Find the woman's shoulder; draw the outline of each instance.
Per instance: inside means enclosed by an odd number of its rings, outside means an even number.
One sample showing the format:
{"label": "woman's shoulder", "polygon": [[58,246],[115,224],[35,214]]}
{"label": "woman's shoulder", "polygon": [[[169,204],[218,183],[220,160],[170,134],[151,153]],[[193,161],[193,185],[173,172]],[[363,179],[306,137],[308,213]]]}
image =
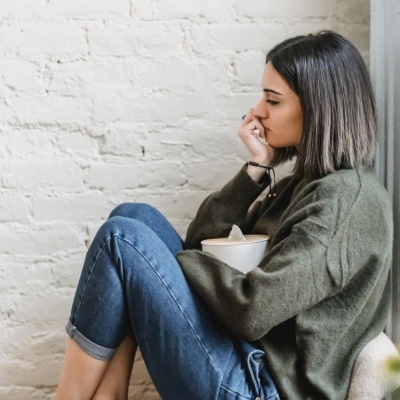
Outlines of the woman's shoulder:
{"label": "woman's shoulder", "polygon": [[330,197],[342,192],[351,193],[359,191],[361,186],[362,180],[364,180],[363,175],[368,175],[369,171],[354,169],[343,169],[319,178],[307,177],[303,177],[296,175],[288,176],[280,181],[276,186],[279,189],[284,189],[291,188],[293,192],[292,198],[298,196],[303,197],[311,194],[324,197],[325,196]]}
{"label": "woman's shoulder", "polygon": [[361,167],[354,169],[343,169],[317,179],[305,178],[299,181],[293,193],[291,204],[293,210],[298,210],[302,208],[308,210],[313,207],[332,213],[336,212],[339,219],[351,212],[362,211],[362,207],[390,209],[390,200],[388,194],[382,184],[378,179],[373,168],[369,167]]}
{"label": "woman's shoulder", "polygon": [[[316,211],[319,213],[328,213],[332,219],[335,214],[339,220],[346,217],[349,213],[363,213],[363,208],[373,209],[379,208],[383,209],[385,213],[392,208],[390,206],[391,202],[387,192],[377,177],[373,168],[364,166],[353,169],[346,169],[340,170],[320,178],[311,178],[291,176],[284,179],[277,184],[277,193],[278,195],[274,201],[287,204],[286,211],[290,213],[302,211],[307,215],[312,214]],[[390,218],[389,212],[385,218]]]}
{"label": "woman's shoulder", "polygon": [[323,194],[336,196],[352,197],[357,196],[361,191],[366,192],[371,192],[371,194],[376,194],[378,193],[386,197],[387,193],[382,184],[377,177],[375,172],[372,167],[363,166],[355,169],[344,169],[336,171],[321,178],[315,179],[303,179],[304,182],[303,187],[307,191],[317,191]]}
{"label": "woman's shoulder", "polygon": [[337,171],[322,178],[315,182],[320,190],[330,193],[336,197],[351,198],[354,200],[358,197],[362,196],[366,196],[375,201],[378,197],[385,201],[389,201],[389,197],[387,192],[383,185],[379,180],[373,167],[363,166],[355,169],[345,169]]}
{"label": "woman's shoulder", "polygon": [[340,170],[310,183],[309,187],[304,188],[305,192],[302,201],[304,205],[311,200],[330,212],[335,212],[338,223],[344,222],[345,219],[363,221],[366,219],[373,221],[377,224],[391,225],[392,217],[392,210],[390,197],[383,185],[379,180],[373,168],[364,166],[354,169]]}

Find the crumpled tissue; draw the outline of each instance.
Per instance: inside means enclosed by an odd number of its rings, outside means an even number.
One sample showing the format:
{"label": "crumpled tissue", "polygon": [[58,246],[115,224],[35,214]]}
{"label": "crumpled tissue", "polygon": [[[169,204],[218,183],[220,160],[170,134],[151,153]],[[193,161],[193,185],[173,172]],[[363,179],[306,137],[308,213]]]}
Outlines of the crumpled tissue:
{"label": "crumpled tissue", "polygon": [[246,239],[241,230],[237,225],[233,225],[230,233],[228,237],[227,241],[241,241],[246,240]]}

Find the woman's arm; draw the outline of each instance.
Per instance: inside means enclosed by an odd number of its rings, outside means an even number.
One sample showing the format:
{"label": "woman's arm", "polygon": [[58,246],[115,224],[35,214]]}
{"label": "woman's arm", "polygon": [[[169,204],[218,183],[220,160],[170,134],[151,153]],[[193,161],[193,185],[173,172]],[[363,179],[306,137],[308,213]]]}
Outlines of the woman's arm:
{"label": "woman's arm", "polygon": [[310,224],[304,220],[298,224],[288,236],[268,252],[257,268],[245,275],[207,253],[198,251],[185,251],[177,254],[177,259],[188,280],[194,289],[210,307],[227,327],[240,336],[247,340],[256,340],[262,337],[273,327],[289,319],[334,293],[342,284],[340,269],[343,267],[339,264],[330,264],[327,259],[329,232],[320,232],[320,238],[308,235],[306,229]]}
{"label": "woman's arm", "polygon": [[201,249],[201,240],[212,238],[228,236],[233,224],[237,225],[243,229],[250,206],[254,201],[268,185],[270,183],[270,179],[268,175],[264,173],[263,178],[260,182],[255,182],[246,171],[246,166],[243,166],[236,176],[231,180],[219,191],[212,194],[205,199],[201,205],[194,219],[189,226],[185,242],[185,249]]}
{"label": "woman's arm", "polygon": [[[187,249],[201,249],[200,242],[205,239],[228,236],[233,224],[239,225],[246,234],[245,228],[250,229],[252,228],[243,226],[250,206],[267,186],[272,182],[265,168],[252,165],[247,165],[240,170],[238,174],[219,191],[211,195],[202,203],[196,216],[188,228],[185,244]],[[253,116],[253,109],[250,109],[243,119],[238,131],[238,135],[249,152],[249,160],[255,163],[269,167],[275,151],[272,147],[262,142],[253,134],[254,130],[258,130],[260,137],[265,140],[265,130],[259,119]],[[253,218],[246,218],[250,221]]]}
{"label": "woman's arm", "polygon": [[[312,183],[304,188],[285,213],[268,251],[259,266],[245,275],[207,253],[198,251],[183,251],[177,255],[178,261],[193,288],[227,327],[247,340],[256,340],[262,337],[273,327],[301,313],[341,290],[355,275],[364,277],[365,282],[370,281],[372,287],[377,276],[386,268],[390,253],[392,232],[390,208],[382,189],[373,186],[367,190],[360,190],[359,176],[350,170],[323,178],[331,183],[326,184]],[[340,178],[344,175],[353,175],[347,182]]]}

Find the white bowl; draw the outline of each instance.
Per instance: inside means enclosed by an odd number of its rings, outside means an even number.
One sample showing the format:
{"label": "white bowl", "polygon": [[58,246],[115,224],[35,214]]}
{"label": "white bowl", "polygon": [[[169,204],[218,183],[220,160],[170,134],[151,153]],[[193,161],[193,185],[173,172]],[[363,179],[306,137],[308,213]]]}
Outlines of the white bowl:
{"label": "white bowl", "polygon": [[269,238],[267,235],[245,235],[246,240],[240,241],[228,241],[227,238],[206,239],[201,242],[203,251],[209,252],[222,261],[244,273],[246,273],[255,268],[259,263],[263,257],[266,251]]}

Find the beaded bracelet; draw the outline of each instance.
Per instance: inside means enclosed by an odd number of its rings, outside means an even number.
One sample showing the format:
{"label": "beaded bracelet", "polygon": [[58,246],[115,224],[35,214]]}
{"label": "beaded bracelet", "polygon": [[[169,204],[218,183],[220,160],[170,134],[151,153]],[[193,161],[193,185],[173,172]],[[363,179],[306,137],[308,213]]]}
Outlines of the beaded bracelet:
{"label": "beaded bracelet", "polygon": [[272,167],[264,166],[255,162],[251,161],[248,161],[246,164],[246,166],[250,165],[252,166],[264,168],[268,170],[272,169]]}
{"label": "beaded bracelet", "polygon": [[[252,161],[248,161],[246,164],[246,166],[251,165],[251,166],[260,167],[266,169],[266,173],[268,174],[270,178],[269,191],[268,197],[275,197],[278,195],[277,194],[275,190],[276,184],[275,171],[273,167],[265,166],[262,165]],[[270,173],[272,170],[272,178]],[[272,182],[273,180],[273,184],[272,186]]]}

